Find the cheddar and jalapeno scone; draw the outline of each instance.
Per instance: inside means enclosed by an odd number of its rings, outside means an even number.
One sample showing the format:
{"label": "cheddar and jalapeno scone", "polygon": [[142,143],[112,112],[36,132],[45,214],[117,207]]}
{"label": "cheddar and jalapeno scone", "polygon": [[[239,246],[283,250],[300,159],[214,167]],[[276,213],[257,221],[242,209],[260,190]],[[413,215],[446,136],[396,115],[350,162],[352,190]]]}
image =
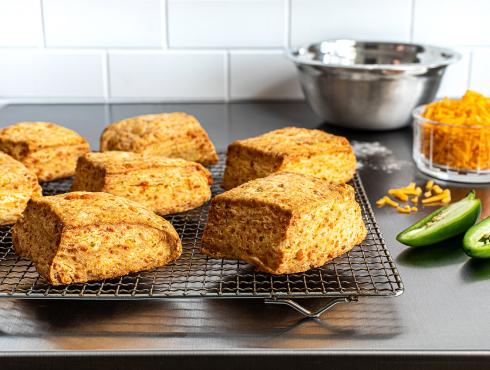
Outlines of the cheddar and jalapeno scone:
{"label": "cheddar and jalapeno scone", "polygon": [[353,188],[345,184],[336,185],[309,175],[290,173],[277,173],[264,178],[253,180],[216,196],[212,201],[207,225],[202,238],[202,252],[215,258],[240,259],[257,266],[259,270],[273,274],[282,274],[302,272],[324,265],[328,261],[347,252],[363,241],[367,233],[361,214],[361,209],[355,199]]}
{"label": "cheddar and jalapeno scone", "polygon": [[106,192],[133,200],[161,215],[186,211],[200,206],[211,198],[211,190],[212,178],[210,173],[202,164],[181,159],[151,156],[128,152],[109,151],[101,153],[88,153],[80,157],[77,165],[75,178],[72,187],[72,191]]}
{"label": "cheddar and jalapeno scone", "polygon": [[333,183],[346,183],[354,176],[356,168],[356,159],[352,148],[346,138],[329,134],[324,131],[293,127],[287,127],[279,130],[272,131],[256,137],[233,142],[228,148],[225,172],[223,182],[223,189],[230,189],[251,180],[269,175],[276,172],[290,172],[308,174],[318,177]]}
{"label": "cheddar and jalapeno scone", "polygon": [[200,163],[204,165],[209,165],[217,163],[218,157],[214,146],[207,134],[195,117],[184,113],[177,112],[173,113],[149,114],[126,119],[112,124],[105,128],[101,136],[100,151],[124,151],[140,153],[150,155],[157,155],[175,158],[180,158]]}
{"label": "cheddar and jalapeno scone", "polygon": [[23,215],[13,228],[13,243],[16,253],[32,261],[40,275],[48,282],[55,285],[78,283],[122,276],[131,273],[156,268],[175,260],[182,254],[182,246],[177,233],[170,223],[137,203],[124,198],[105,193],[74,192],[53,196],[49,196],[30,200]]}
{"label": "cheddar and jalapeno scone", "polygon": [[40,181],[49,181],[61,178],[72,176],[75,170],[77,160],[79,156],[89,151],[89,145],[86,140],[74,131],[64,127],[52,123],[44,122],[22,122],[0,129],[0,151],[4,152],[19,161],[23,163],[26,167],[34,172]]}
{"label": "cheddar and jalapeno scone", "polygon": [[0,152],[0,225],[14,224],[19,219],[27,204],[30,199],[42,196],[42,190],[35,174],[24,166],[21,162],[17,161],[5,153]]}

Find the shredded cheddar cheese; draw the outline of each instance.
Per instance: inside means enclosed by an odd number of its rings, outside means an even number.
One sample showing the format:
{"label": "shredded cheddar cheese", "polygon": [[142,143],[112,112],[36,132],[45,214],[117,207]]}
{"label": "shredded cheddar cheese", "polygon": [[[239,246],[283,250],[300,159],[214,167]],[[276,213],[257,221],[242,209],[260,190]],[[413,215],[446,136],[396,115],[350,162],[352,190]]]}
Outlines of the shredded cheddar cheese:
{"label": "shredded cheddar cheese", "polygon": [[444,203],[449,202],[451,198],[450,191],[447,189],[446,189],[439,194],[422,200],[422,204],[426,204],[430,203],[439,202],[439,201]]}
{"label": "shredded cheddar cheese", "polygon": [[392,207],[397,207],[398,205],[398,203],[392,200],[388,197],[386,197],[386,203]]}
{"label": "shredded cheddar cheese", "polygon": [[387,204],[394,208],[398,207],[399,204],[387,196],[382,197],[384,198],[379,199],[376,203],[376,204],[378,207],[382,207]]}
{"label": "shredded cheddar cheese", "polygon": [[436,194],[441,194],[443,191],[441,187],[437,185],[434,185],[432,190],[434,190],[432,191]]}
{"label": "shredded cheddar cheese", "polygon": [[388,192],[389,194],[394,196],[399,200],[403,202],[406,202],[408,199],[408,195],[404,193],[401,189],[390,189]]}
{"label": "shredded cheddar cheese", "polygon": [[397,211],[400,213],[407,213],[405,214],[411,213],[411,209],[410,206],[404,206],[406,207],[401,208],[403,207],[397,207]]}
{"label": "shredded cheddar cheese", "polygon": [[[461,99],[444,99],[427,105],[422,116],[433,122],[425,121],[421,123],[421,150],[423,155],[437,165],[447,166],[453,169],[464,170],[490,170],[490,98],[469,89]],[[428,183],[425,190],[432,190]]]}
{"label": "shredded cheddar cheese", "polygon": [[395,201],[386,195],[376,201],[376,207],[382,207],[388,205],[396,209],[399,213],[408,214],[418,211],[418,207],[419,197],[423,195],[421,202],[423,206],[427,206],[442,205],[450,203],[451,199],[451,194],[449,189],[442,189],[439,185],[435,184],[430,179],[425,186],[426,189],[433,189],[423,193],[422,188],[418,186],[413,182],[404,187],[391,189],[388,190],[388,194],[393,196],[403,203],[408,203],[404,205]]}

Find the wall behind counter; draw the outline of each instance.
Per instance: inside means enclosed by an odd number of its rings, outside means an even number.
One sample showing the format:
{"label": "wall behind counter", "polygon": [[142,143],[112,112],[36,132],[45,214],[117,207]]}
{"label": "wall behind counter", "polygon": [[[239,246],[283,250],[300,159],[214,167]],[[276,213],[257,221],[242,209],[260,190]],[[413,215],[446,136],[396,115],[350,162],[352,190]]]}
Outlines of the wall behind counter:
{"label": "wall behind counter", "polygon": [[490,1],[485,0],[145,0],[0,0],[0,99],[15,101],[85,100],[91,101],[225,101],[271,99],[303,99],[294,67],[284,56],[284,48],[329,38],[411,41],[452,47],[463,53],[463,60],[449,68],[438,96],[459,96],[469,87],[490,95],[490,21]]}

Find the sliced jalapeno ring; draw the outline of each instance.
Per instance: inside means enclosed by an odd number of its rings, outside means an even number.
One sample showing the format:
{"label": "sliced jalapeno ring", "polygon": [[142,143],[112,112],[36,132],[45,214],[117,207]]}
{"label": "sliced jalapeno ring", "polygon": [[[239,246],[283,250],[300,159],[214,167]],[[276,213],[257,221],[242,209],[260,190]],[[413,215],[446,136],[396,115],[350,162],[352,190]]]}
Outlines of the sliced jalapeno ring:
{"label": "sliced jalapeno ring", "polygon": [[466,254],[471,257],[478,258],[490,258],[490,216],[485,219],[471,227],[466,233],[463,240],[463,248]]}
{"label": "sliced jalapeno ring", "polygon": [[481,201],[475,197],[475,191],[471,191],[466,197],[459,201],[444,207],[440,208],[400,233],[396,238],[400,242],[409,246],[424,246],[433,244],[463,233],[473,225],[479,217],[481,210]]}

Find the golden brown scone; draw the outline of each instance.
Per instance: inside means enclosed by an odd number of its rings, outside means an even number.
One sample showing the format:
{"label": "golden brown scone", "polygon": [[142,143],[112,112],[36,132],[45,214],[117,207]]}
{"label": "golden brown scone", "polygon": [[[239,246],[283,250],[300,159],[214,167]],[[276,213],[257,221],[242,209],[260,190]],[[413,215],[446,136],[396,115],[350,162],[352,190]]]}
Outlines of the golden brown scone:
{"label": "golden brown scone", "polygon": [[100,151],[124,151],[164,156],[174,158],[180,158],[208,165],[217,163],[218,157],[215,149],[207,134],[195,117],[184,113],[177,112],[173,113],[165,113],[144,115],[126,119],[112,124],[105,128],[101,136]]}
{"label": "golden brown scone", "polygon": [[14,224],[19,219],[26,206],[29,199],[42,196],[42,190],[35,175],[22,164],[3,152],[0,152],[0,225]]}
{"label": "golden brown scone", "polygon": [[116,277],[143,270],[152,269],[166,264],[176,259],[181,255],[182,247],[177,233],[170,223],[135,202],[106,193],[74,192],[30,200],[23,215],[13,228],[13,243],[16,253],[31,260],[41,276],[54,285],[77,283]]}
{"label": "golden brown scone", "polygon": [[266,133],[262,135],[244,140],[239,140],[232,143],[228,148],[225,173],[222,185],[224,189],[230,189],[253,179],[267,176],[275,172],[291,172],[307,174],[322,178],[333,183],[346,183],[353,177],[356,167],[356,159],[352,148],[346,138],[329,134],[323,131],[292,127],[288,127]]}
{"label": "golden brown scone", "polygon": [[367,232],[361,216],[361,210],[354,197],[354,190],[347,184],[336,185],[309,175],[290,173],[277,173],[264,178],[253,180],[215,197],[212,201],[208,221],[202,240],[202,252],[216,258],[240,259],[257,266],[260,270],[273,274],[297,273],[321,266],[330,260],[348,251],[363,241]]}
{"label": "golden brown scone", "polygon": [[64,127],[52,123],[44,122],[21,122],[2,129],[0,129],[0,150],[8,154],[34,172],[40,181],[49,181],[74,175],[77,158],[81,155],[89,151],[89,145],[86,140],[74,131]]}
{"label": "golden brown scone", "polygon": [[101,191],[128,198],[139,203],[161,215],[186,211],[200,206],[209,200],[211,196],[210,186],[212,182],[211,173],[199,163],[179,159],[156,156],[149,156],[130,152],[110,151],[101,153],[87,153],[79,158],[73,184],[72,191],[89,191],[96,192]]}

